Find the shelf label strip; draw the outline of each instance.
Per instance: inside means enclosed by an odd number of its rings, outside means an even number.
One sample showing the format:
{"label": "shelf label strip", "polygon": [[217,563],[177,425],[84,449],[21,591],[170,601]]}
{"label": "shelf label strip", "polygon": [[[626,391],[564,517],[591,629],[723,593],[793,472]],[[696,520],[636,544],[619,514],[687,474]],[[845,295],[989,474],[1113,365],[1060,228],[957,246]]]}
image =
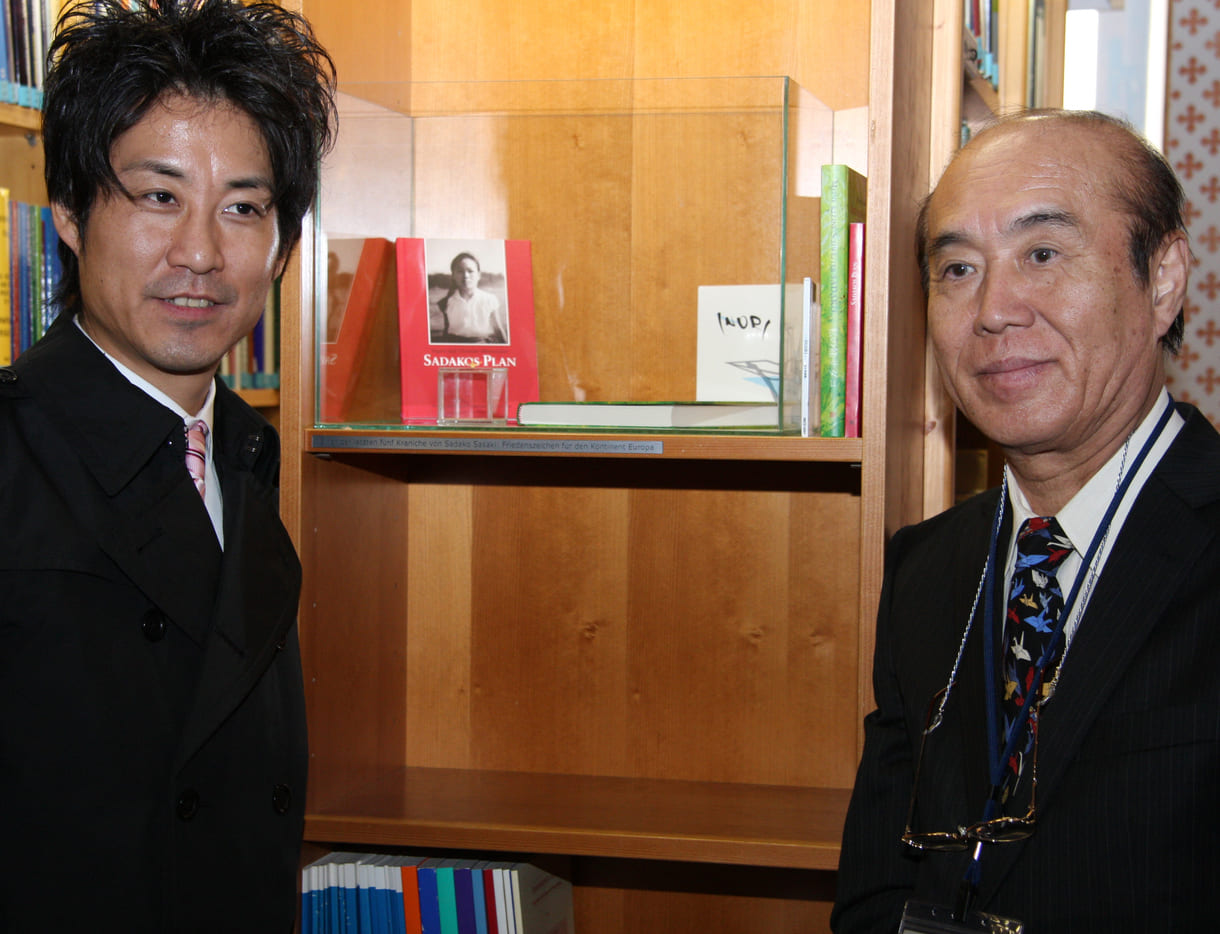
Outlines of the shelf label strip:
{"label": "shelf label strip", "polygon": [[433,438],[414,436],[393,437],[347,436],[314,436],[312,443],[313,449],[352,449],[435,452],[575,454],[663,455],[664,443],[660,441],[591,440],[587,439]]}

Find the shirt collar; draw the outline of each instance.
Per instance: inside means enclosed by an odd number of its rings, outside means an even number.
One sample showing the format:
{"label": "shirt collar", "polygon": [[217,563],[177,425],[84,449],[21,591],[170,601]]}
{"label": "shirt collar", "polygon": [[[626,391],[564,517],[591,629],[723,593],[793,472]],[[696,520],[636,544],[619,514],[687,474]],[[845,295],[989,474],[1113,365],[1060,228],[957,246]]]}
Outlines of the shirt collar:
{"label": "shirt collar", "polygon": [[[1064,532],[1077,549],[1088,546],[1096,533],[1126,469],[1152,433],[1170,398],[1167,390],[1163,388],[1156,402],[1128,439],[1086,483],[1059,512],[1056,517]],[[1133,502],[1143,484],[1185,423],[1183,418],[1175,411],[1126,493],[1126,503]],[[1005,465],[1013,509],[1013,533],[1023,521],[1036,516],[1010,467]]]}

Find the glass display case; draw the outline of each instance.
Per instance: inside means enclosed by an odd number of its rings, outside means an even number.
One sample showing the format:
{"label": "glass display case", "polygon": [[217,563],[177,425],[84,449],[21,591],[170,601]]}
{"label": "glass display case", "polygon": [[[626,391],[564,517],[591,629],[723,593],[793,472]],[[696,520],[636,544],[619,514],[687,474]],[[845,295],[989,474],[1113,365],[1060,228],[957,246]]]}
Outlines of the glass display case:
{"label": "glass display case", "polygon": [[[836,160],[835,113],[787,77],[714,78],[387,84],[344,87],[338,144],[326,163],[312,243],[314,294],[316,428],[340,426],[381,431],[453,430],[453,421],[438,426],[437,369],[467,366],[474,370],[507,367],[507,416],[464,426],[514,435],[518,402],[753,402],[774,407],[750,433],[798,434],[801,389],[803,284],[819,277],[820,167]],[[463,255],[478,257],[477,290],[497,301],[504,322],[490,337],[457,333],[457,264]],[[727,350],[706,346],[714,333],[735,343]]]}

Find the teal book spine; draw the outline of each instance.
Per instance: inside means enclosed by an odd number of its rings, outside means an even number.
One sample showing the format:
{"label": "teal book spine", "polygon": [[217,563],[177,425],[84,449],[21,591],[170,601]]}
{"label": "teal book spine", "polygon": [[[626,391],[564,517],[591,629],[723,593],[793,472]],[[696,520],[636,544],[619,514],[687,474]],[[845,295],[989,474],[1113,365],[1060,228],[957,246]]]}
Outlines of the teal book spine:
{"label": "teal book spine", "polygon": [[436,873],[441,934],[459,934],[458,919],[458,914],[454,867],[450,865],[437,866]]}

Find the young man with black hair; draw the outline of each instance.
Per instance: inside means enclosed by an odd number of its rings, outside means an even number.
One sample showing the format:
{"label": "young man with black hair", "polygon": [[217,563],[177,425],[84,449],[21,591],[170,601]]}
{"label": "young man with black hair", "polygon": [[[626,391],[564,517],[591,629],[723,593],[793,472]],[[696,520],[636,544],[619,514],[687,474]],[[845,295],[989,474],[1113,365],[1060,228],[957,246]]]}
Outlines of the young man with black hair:
{"label": "young man with black hair", "polygon": [[315,197],[319,164],[334,135],[334,66],[304,20],[268,2],[243,5],[235,0],[157,0],[130,8],[118,0],[85,0],[65,11],[50,51],[43,124],[47,188],[64,264],[56,321],[42,340],[0,373],[0,783],[0,931],[288,932],[294,924],[307,759],[302,680],[296,629],[301,567],[277,512],[279,449],[272,427],[215,378],[223,354],[258,322],[270,287],[299,241],[302,219]]}

